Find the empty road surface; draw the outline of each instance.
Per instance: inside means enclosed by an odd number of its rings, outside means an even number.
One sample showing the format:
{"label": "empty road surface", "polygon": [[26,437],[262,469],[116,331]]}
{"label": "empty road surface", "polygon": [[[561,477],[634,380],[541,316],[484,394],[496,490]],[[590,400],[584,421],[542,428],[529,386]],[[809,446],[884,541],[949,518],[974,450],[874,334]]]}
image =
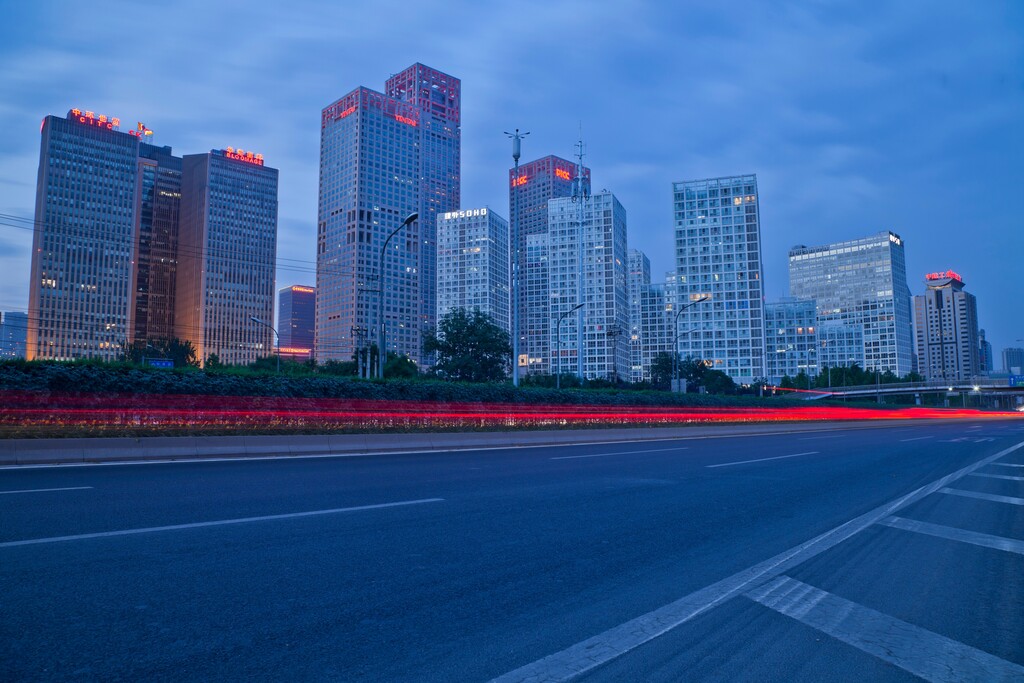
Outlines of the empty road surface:
{"label": "empty road surface", "polygon": [[1009,420],[815,431],[809,425],[785,434],[530,448],[337,457],[0,469],[0,681],[256,681],[704,681],[1024,681],[1024,422]]}

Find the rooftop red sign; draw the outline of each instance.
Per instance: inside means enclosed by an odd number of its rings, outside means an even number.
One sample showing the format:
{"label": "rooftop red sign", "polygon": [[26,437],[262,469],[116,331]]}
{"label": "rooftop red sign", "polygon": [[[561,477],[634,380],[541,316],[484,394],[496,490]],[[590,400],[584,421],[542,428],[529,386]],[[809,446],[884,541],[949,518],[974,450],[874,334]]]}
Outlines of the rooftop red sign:
{"label": "rooftop red sign", "polygon": [[963,281],[961,276],[957,273],[951,270],[946,270],[948,271],[930,273],[926,275],[926,280],[935,280],[952,279],[961,282]]}
{"label": "rooftop red sign", "polygon": [[265,165],[264,164],[263,154],[255,154],[250,151],[247,152],[241,149],[235,149],[231,147],[228,147],[222,152],[225,157],[261,166]]}

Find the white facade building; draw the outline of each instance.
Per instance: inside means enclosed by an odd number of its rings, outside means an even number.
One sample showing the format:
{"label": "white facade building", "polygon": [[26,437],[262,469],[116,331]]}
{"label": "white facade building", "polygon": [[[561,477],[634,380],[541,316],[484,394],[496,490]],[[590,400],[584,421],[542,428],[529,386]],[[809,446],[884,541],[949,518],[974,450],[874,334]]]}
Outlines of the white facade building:
{"label": "white facade building", "polygon": [[[551,199],[548,204],[550,321],[551,348],[556,361],[551,373],[574,373],[588,379],[628,380],[630,376],[629,309],[627,283],[626,210],[611,192],[603,191],[583,201],[581,226],[578,213],[579,205],[570,198]],[[580,310],[564,318],[559,328],[558,319],[579,303],[584,304]],[[583,350],[579,348],[580,330],[583,338]]]}
{"label": "white facade building", "polygon": [[765,342],[759,202],[756,175],[747,175],[673,183],[678,304],[683,306],[708,296],[706,301],[693,305],[680,314],[679,352],[684,357],[702,360],[710,367],[724,372],[740,384],[749,384],[765,376]]}
{"label": "white facade building", "polygon": [[508,222],[486,207],[439,213],[437,219],[437,320],[455,309],[477,310],[488,315],[506,332],[510,332],[509,231]]}
{"label": "white facade building", "polygon": [[919,371],[927,380],[970,380],[981,374],[979,334],[976,298],[964,290],[964,282],[958,274],[950,270],[943,273],[931,273],[926,276],[926,293],[914,297],[914,320],[915,342]]}

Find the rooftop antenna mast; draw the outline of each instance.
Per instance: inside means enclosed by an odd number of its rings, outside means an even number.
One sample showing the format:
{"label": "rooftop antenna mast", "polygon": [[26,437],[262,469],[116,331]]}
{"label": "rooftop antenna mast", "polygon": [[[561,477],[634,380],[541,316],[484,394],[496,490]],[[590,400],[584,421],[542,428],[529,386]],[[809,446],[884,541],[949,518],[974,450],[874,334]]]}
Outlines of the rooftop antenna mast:
{"label": "rooftop antenna mast", "polygon": [[[582,136],[582,122],[579,126],[579,137],[576,144],[576,167],[575,180],[573,188],[572,201],[576,203],[577,213],[578,239],[578,252],[577,256],[578,270],[576,304],[585,304],[584,291],[584,244],[585,202],[590,198],[590,187],[584,175],[584,166],[583,161],[586,151]],[[577,374],[582,383],[584,377],[584,324],[586,305],[579,307],[577,315]]]}

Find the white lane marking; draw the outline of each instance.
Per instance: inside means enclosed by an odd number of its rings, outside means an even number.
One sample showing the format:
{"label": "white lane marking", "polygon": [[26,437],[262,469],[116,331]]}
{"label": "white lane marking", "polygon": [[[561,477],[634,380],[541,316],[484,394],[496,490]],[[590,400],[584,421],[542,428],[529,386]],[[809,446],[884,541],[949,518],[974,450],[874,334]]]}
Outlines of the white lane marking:
{"label": "white lane marking", "polygon": [[845,436],[841,435],[827,435],[829,436],[805,437],[801,438],[797,440],[817,440],[823,439],[842,438]]}
{"label": "white lane marking", "polygon": [[972,472],[1024,446],[1024,441],[976,462],[849,521],[800,545],[655,610],[642,615],[494,679],[495,683],[511,683],[517,681],[567,681],[625,654],[712,609],[732,598],[780,575],[811,558],[833,547],[881,520]]}
{"label": "white lane marking", "polygon": [[1020,554],[1024,554],[1024,541],[956,528],[893,516],[879,520],[879,524],[907,531],[914,532],[946,539]]}
{"label": "white lane marking", "polygon": [[737,465],[761,462],[782,459],[818,454],[819,452],[815,451],[813,452],[806,452],[794,454],[770,457],[758,459],[732,462],[709,465],[705,466],[708,468],[713,468]]}
{"label": "white lane marking", "polygon": [[1007,681],[1024,679],[1024,667],[962,643],[903,621],[785,576],[779,578],[745,595],[763,605],[928,681],[950,682],[977,681]]}
{"label": "white lane marking", "polygon": [[935,437],[933,436],[923,436],[921,437],[909,438],[899,440],[902,442],[908,442],[920,440],[931,439]]}
{"label": "white lane marking", "polygon": [[1019,481],[1024,481],[1024,476],[1002,475],[998,474],[978,473],[972,473],[971,477],[972,476],[1004,480]]}
{"label": "white lane marking", "polygon": [[71,491],[78,490],[90,490],[94,488],[90,486],[83,486],[79,487],[49,488],[40,489],[18,490],[0,491],[0,495],[47,492]]}
{"label": "white lane marking", "polygon": [[82,534],[4,542],[0,544],[0,548],[5,548],[21,546],[130,535],[227,525],[297,518],[407,506],[429,503],[442,502],[442,498],[431,498],[360,506],[281,514],[193,523]]}
{"label": "white lane marking", "polygon": [[672,447],[674,448],[656,449],[633,451],[627,451],[580,455],[551,457],[550,460],[578,459],[583,458],[589,458],[633,454],[660,452],[682,450],[687,450],[689,447]]}
{"label": "white lane marking", "polygon": [[959,489],[948,488],[944,488],[937,492],[941,493],[983,500],[1024,506],[1024,498],[1000,495]]}
{"label": "white lane marking", "polygon": [[1024,468],[1024,464],[1020,463],[991,463],[994,465],[1009,467],[1015,467]]}

